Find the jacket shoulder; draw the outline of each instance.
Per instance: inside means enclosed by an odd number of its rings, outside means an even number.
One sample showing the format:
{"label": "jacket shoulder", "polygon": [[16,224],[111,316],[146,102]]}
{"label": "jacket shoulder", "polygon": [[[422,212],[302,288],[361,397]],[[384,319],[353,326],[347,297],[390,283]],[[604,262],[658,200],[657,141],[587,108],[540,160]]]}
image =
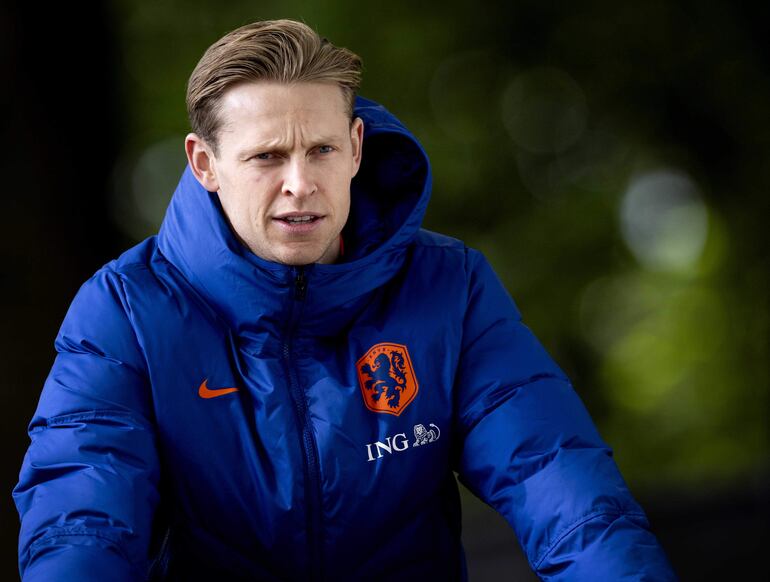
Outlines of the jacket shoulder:
{"label": "jacket shoulder", "polygon": [[131,304],[126,282],[131,273],[146,269],[154,244],[153,239],[147,239],[101,267],[81,285],[71,303],[55,341],[56,352],[91,353],[127,364],[139,370],[144,369],[144,360],[136,342]]}
{"label": "jacket shoulder", "polygon": [[104,265],[101,270],[111,271],[118,275],[127,275],[133,271],[147,269],[151,269],[158,256],[157,236],[152,236],[139,243],[123,252],[120,256]]}
{"label": "jacket shoulder", "polygon": [[164,326],[168,329],[180,329],[189,322],[191,309],[209,321],[219,321],[219,317],[215,311],[195,289],[177,267],[163,254],[158,245],[157,236],[152,236],[124,252],[116,259],[104,265],[97,275],[105,273],[115,278],[119,283],[124,295],[124,303],[134,331],[139,337],[140,343],[145,346],[147,333],[152,334],[160,326]]}
{"label": "jacket shoulder", "polygon": [[420,229],[415,238],[415,244],[420,247],[435,247],[462,252],[465,252],[466,246],[464,242],[456,238],[450,236],[425,229]]}
{"label": "jacket shoulder", "polygon": [[157,243],[157,236],[152,236],[125,251],[117,258],[104,265],[96,274],[107,273],[120,280],[129,302],[134,298],[142,297],[144,305],[152,305],[152,298],[158,299],[162,296],[172,295],[179,292],[179,280],[178,271],[162,254]]}
{"label": "jacket shoulder", "polygon": [[431,261],[444,261],[443,267],[447,266],[447,261],[460,272],[464,273],[467,285],[473,285],[476,279],[500,281],[482,251],[467,245],[464,241],[450,236],[425,229],[420,229],[414,242],[416,248],[437,251],[438,255],[433,253],[429,254]]}
{"label": "jacket shoulder", "polygon": [[178,286],[175,282],[170,263],[160,254],[155,237],[150,237],[124,252],[117,258],[105,264],[82,284],[71,303],[56,339],[57,351],[74,350],[76,345],[87,344],[100,347],[97,351],[106,355],[134,354],[129,360],[139,368],[145,368],[144,357],[140,357],[142,343],[139,339],[141,322],[156,319],[158,308],[167,306],[169,296],[179,301]]}

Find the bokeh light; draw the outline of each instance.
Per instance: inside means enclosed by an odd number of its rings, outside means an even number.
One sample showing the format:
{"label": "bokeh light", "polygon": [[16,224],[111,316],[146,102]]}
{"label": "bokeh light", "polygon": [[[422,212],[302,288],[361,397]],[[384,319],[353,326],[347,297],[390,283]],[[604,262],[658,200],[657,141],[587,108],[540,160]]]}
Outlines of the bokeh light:
{"label": "bokeh light", "polygon": [[621,225],[624,239],[639,261],[648,268],[681,272],[694,270],[703,251],[708,233],[708,212],[698,188],[693,179],[681,170],[659,169],[634,177],[625,192],[621,208]]}
{"label": "bokeh light", "polygon": [[117,224],[126,234],[139,240],[157,232],[180,176],[186,165],[186,159],[184,151],[184,136],[176,135],[152,144],[142,151],[136,159],[126,158],[116,166],[112,202],[113,215]]}
{"label": "bokeh light", "polygon": [[585,96],[581,88],[565,71],[548,67],[540,67],[523,72],[514,78],[506,88],[501,101],[503,122],[511,137],[518,146],[529,152],[539,154],[563,152],[579,139],[586,127],[587,117],[587,108]]}

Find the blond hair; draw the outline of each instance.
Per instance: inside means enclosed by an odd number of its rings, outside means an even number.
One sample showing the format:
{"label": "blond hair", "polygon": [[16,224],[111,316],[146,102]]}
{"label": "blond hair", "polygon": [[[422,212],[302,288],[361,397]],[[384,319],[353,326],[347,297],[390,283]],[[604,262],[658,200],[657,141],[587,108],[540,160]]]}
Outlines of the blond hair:
{"label": "blond hair", "polygon": [[218,111],[223,94],[236,83],[263,80],[289,84],[299,82],[324,82],[335,83],[341,88],[351,120],[356,93],[360,85],[362,63],[360,57],[345,48],[337,47],[303,23],[290,20],[257,21],[231,31],[208,48],[193,71],[188,83],[186,101],[188,114],[192,130],[207,142],[217,155],[217,134],[221,124]]}

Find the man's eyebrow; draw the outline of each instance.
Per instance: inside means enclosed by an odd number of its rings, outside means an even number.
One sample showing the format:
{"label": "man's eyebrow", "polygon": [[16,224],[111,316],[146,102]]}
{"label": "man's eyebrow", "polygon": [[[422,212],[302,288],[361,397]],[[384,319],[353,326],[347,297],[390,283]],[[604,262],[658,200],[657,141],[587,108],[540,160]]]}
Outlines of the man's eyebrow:
{"label": "man's eyebrow", "polygon": [[[246,158],[259,153],[275,152],[284,153],[288,148],[287,143],[282,140],[275,140],[260,143],[246,147],[239,151],[237,155],[239,159]],[[333,144],[343,140],[345,136],[329,136],[320,136],[307,141],[307,149],[312,149],[319,146],[329,144]]]}

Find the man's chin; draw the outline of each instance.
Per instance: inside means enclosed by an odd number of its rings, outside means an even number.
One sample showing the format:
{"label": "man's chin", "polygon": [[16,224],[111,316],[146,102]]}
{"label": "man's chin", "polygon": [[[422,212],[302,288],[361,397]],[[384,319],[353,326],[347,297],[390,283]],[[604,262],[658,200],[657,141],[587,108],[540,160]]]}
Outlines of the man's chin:
{"label": "man's chin", "polygon": [[324,249],[314,248],[282,248],[277,252],[272,260],[275,262],[289,266],[304,266],[316,263],[328,263],[334,261],[328,260],[328,254]]}
{"label": "man's chin", "polygon": [[289,266],[303,266],[316,263],[329,264],[336,262],[339,256],[339,234],[330,241],[323,243],[316,240],[312,241],[266,241],[260,245],[247,245],[256,256],[268,261]]}

